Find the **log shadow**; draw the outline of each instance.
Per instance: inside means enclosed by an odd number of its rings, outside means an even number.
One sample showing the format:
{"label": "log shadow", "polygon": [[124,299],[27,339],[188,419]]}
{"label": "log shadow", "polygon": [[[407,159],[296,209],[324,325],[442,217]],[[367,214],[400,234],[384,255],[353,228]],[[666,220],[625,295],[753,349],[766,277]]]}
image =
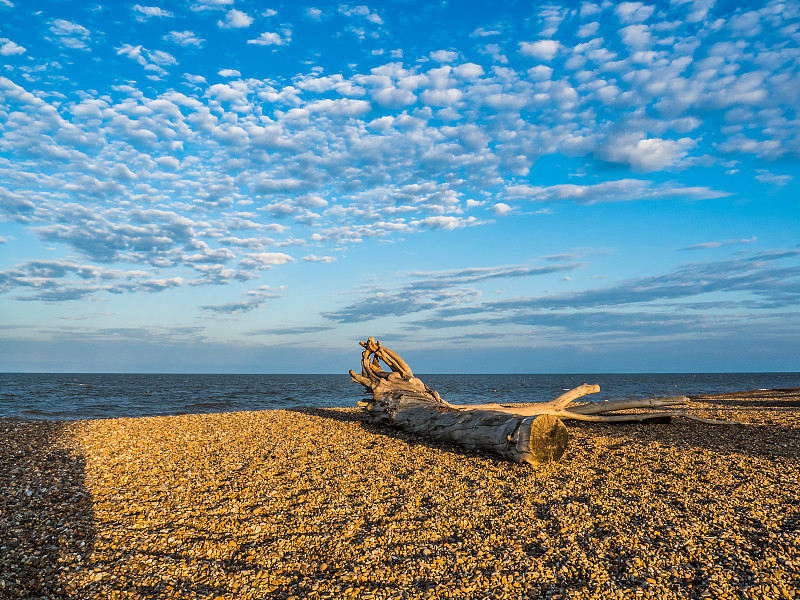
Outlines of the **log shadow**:
{"label": "log shadow", "polygon": [[339,410],[328,408],[314,408],[298,407],[287,411],[350,423],[359,423],[366,432],[383,436],[417,446],[452,453],[459,456],[471,458],[483,458],[499,464],[517,464],[507,459],[484,451],[470,449],[447,442],[434,440],[387,425],[378,424],[371,422],[368,415],[360,411],[350,410]]}
{"label": "log shadow", "polygon": [[770,390],[757,390],[732,393],[696,395],[689,397],[692,402],[711,403],[728,407],[773,408],[800,407],[800,388],[778,388]]}
{"label": "log shadow", "polygon": [[64,442],[67,425],[61,422],[0,420],[0,597],[19,598],[74,598],[68,578],[74,571],[83,568],[86,559],[92,552],[96,535],[93,518],[92,499],[85,485],[85,458],[72,451]]}

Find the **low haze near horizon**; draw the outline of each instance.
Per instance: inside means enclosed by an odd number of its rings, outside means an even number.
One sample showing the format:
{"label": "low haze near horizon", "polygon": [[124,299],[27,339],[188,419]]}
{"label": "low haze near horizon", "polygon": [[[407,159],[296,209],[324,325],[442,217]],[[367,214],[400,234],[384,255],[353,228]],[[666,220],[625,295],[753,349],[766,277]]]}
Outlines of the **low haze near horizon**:
{"label": "low haze near horizon", "polygon": [[374,335],[421,372],[611,372],[800,371],[800,185],[800,2],[737,3],[691,0],[664,2],[449,2],[389,1],[359,4],[211,0],[116,2],[0,0],[0,371],[291,372],[343,372],[359,364],[359,341]]}

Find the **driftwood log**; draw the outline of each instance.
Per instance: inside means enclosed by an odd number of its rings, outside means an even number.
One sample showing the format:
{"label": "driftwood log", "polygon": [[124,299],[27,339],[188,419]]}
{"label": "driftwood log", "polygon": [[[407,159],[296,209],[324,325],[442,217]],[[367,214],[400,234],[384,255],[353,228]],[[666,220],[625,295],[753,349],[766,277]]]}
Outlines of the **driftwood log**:
{"label": "driftwood log", "polygon": [[[602,422],[641,422],[660,423],[669,422],[672,416],[682,416],[704,422],[716,424],[729,422],[700,418],[678,411],[617,414],[606,414],[611,411],[644,408],[658,408],[689,404],[686,396],[598,402],[569,406],[577,399],[600,390],[598,385],[582,384],[551,401],[532,404],[509,404],[495,403],[471,405],[455,405],[444,401],[439,394],[413,375],[412,370],[400,356],[371,337],[365,342],[359,342],[363,348],[360,374],[350,370],[352,380],[364,386],[371,397],[359,403],[373,422],[390,425],[427,438],[456,444],[466,448],[488,451],[519,463],[545,464],[559,460],[566,450],[568,438],[563,419]],[[383,370],[381,363],[385,364],[390,370]]]}

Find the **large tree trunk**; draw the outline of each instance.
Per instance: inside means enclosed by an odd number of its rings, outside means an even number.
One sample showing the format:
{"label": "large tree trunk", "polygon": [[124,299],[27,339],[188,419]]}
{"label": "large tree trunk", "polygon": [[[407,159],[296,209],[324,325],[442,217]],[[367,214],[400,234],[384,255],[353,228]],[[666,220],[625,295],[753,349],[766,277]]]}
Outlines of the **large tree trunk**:
{"label": "large tree trunk", "polygon": [[[559,460],[565,451],[568,439],[566,428],[561,420],[550,415],[517,415],[499,410],[466,410],[449,404],[414,375],[409,366],[395,353],[371,339],[363,343],[362,371],[360,375],[351,370],[350,374],[353,380],[363,385],[372,394],[372,398],[358,403],[367,411],[374,422],[391,425],[412,433],[434,440],[453,443],[466,448],[488,451],[519,463],[544,464]],[[383,371],[379,361],[383,361],[392,371]]]}
{"label": "large tree trunk", "polygon": [[[410,368],[397,354],[370,337],[366,342],[359,342],[363,346],[361,375],[350,370],[352,380],[363,385],[372,396],[358,404],[368,412],[373,422],[392,425],[404,430],[430,439],[453,443],[467,448],[488,451],[519,463],[546,464],[560,459],[567,446],[567,431],[561,419],[603,422],[668,422],[672,416],[682,416],[709,423],[727,423],[693,416],[678,411],[617,414],[598,414],[618,410],[661,407],[688,404],[687,397],[656,398],[589,403],[569,407],[576,399],[599,391],[599,386],[584,384],[567,392],[550,402],[530,404],[507,404],[455,405],[445,402],[440,395],[414,376]],[[381,369],[381,361],[389,367],[390,371]]]}
{"label": "large tree trunk", "polygon": [[388,424],[429,439],[452,443],[466,448],[491,452],[519,463],[544,464],[559,460],[566,449],[568,437],[566,428],[561,420],[550,415],[522,416],[494,410],[459,410],[444,403],[421,398],[410,394],[362,403],[375,423]]}

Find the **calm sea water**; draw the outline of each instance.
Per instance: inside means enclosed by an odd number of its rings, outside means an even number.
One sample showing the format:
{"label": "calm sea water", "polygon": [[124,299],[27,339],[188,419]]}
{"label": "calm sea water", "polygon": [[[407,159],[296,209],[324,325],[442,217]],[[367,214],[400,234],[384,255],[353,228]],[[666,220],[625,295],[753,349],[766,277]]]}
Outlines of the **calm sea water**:
{"label": "calm sea water", "polygon": [[[191,375],[169,374],[0,374],[0,418],[73,420],[78,419],[151,416],[307,407],[352,407],[364,396],[362,387],[350,381],[349,375]],[[585,398],[591,400],[714,393],[760,389],[800,387],[800,373],[709,374],[596,374],[530,375],[419,375],[422,380],[449,402],[463,404],[490,402],[529,402],[550,400],[583,382],[600,384],[601,392]]]}

